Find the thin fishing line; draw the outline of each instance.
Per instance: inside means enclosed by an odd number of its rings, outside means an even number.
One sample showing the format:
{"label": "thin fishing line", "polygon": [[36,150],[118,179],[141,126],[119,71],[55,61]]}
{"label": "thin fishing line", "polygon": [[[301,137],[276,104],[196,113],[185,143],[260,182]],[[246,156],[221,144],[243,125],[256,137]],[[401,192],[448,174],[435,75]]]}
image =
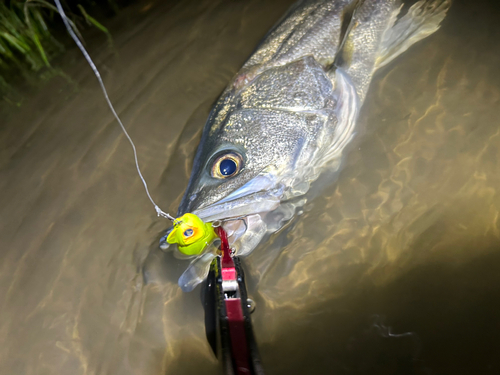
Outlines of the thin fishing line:
{"label": "thin fishing line", "polygon": [[59,0],[54,0],[57,8],[66,27],[70,35],[81,51],[94,73],[101,87],[103,93],[108,105],[121,128],[132,147],[137,171],[145,189],[147,195],[152,204],[153,204],[158,216],[160,216],[173,221],[176,219],[169,214],[161,210],[159,206],[155,202],[151,196],[146,181],[141,172],[139,165],[137,153],[135,145],[114,108],[110,100],[106,89],[100,74],[96,66],[85,48],[73,29],[63,9]]}

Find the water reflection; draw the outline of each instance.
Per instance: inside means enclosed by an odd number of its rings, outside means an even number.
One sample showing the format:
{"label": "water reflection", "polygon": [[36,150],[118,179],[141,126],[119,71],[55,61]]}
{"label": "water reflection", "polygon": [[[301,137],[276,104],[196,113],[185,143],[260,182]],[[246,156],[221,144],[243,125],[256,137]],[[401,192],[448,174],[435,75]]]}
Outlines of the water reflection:
{"label": "water reflection", "polygon": [[[255,331],[268,374],[357,374],[498,373],[500,355],[498,306],[500,299],[499,209],[500,85],[500,29],[496,23],[500,14],[494,1],[456,1],[440,31],[376,74],[364,107],[358,137],[335,184],[318,181],[319,195],[305,206],[304,213],[245,260],[251,297],[256,301]],[[183,295],[175,283],[188,264],[158,250],[156,241],[167,223],[156,218],[137,176],[128,144],[112,119],[93,77],[79,55],[74,54],[73,74],[79,82],[79,92],[72,96],[54,82],[0,127],[1,254],[0,374],[218,374],[217,364],[204,337],[202,308],[198,291]],[[190,163],[211,104],[266,31],[284,11],[291,1],[191,1],[164,3],[145,2],[130,8],[112,26],[118,55],[106,50],[93,50],[98,64],[103,67],[110,94],[137,144],[143,171],[162,208],[175,211],[190,174]]]}

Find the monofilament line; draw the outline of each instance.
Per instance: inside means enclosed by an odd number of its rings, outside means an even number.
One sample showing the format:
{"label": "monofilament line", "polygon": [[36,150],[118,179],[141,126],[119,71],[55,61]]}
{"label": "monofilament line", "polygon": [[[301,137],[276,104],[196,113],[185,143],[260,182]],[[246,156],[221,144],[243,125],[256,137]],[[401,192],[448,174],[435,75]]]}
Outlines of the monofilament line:
{"label": "monofilament line", "polygon": [[146,182],[141,172],[139,165],[137,153],[135,145],[114,108],[110,100],[106,89],[100,74],[96,66],[80,40],[74,31],[61,5],[60,0],[54,0],[57,8],[65,26],[73,40],[74,40],[92,69],[101,87],[103,93],[108,105],[121,128],[132,147],[137,171],[145,189],[147,195],[152,204],[153,204],[158,216],[161,216],[174,221],[175,218],[160,209],[151,196]]}

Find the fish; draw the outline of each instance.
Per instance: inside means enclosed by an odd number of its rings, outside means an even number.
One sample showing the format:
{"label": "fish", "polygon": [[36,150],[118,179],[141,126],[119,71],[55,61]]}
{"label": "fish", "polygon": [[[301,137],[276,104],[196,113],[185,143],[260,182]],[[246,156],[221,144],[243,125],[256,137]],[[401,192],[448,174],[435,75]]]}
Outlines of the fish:
{"label": "fish", "polygon": [[[230,244],[238,256],[245,256],[251,253],[268,234],[278,231],[287,222],[292,219],[307,200],[306,195],[314,181],[324,172],[339,170],[344,152],[356,133],[356,122],[373,76],[378,69],[390,63],[415,43],[434,33],[440,26],[451,4],[451,0],[419,0],[402,15],[403,5],[397,0],[305,0],[296,2],[269,32],[220,96],[213,108],[205,125],[194,160],[191,176],[178,210],[178,216],[191,212],[206,222],[215,222],[227,231]],[[206,277],[214,252],[207,252],[193,260],[179,280],[179,286],[185,291],[190,291]]]}

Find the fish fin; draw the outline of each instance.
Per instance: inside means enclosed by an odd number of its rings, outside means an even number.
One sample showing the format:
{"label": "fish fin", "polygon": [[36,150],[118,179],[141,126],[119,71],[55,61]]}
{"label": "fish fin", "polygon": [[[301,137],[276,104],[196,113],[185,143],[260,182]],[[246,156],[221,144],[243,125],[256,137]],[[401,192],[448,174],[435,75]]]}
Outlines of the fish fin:
{"label": "fish fin", "polygon": [[208,274],[210,268],[210,264],[216,255],[212,252],[208,252],[196,258],[192,261],[188,267],[180,277],[178,281],[179,287],[185,292],[190,292],[199,284],[205,280]]}
{"label": "fish fin", "polygon": [[375,70],[386,65],[414,44],[435,32],[439,27],[447,12],[451,4],[451,0],[420,0],[410,7],[407,13],[393,24],[384,34],[382,40],[375,65]]}
{"label": "fish fin", "polygon": [[347,41],[351,31],[355,27],[356,21],[356,12],[359,7],[363,4],[364,0],[355,0],[344,8],[342,14],[342,21],[341,25],[338,49],[336,54],[332,66],[328,69],[333,69],[339,67],[343,67],[350,64],[350,60],[351,60],[349,52],[346,47]]}
{"label": "fish fin", "polygon": [[335,90],[337,95],[336,112],[336,117],[338,120],[334,133],[331,145],[325,154],[321,156],[321,163],[335,160],[339,160],[342,151],[355,135],[354,131],[356,122],[360,108],[360,101],[354,85],[349,76],[343,69],[338,67],[335,71],[336,79],[336,86]]}

